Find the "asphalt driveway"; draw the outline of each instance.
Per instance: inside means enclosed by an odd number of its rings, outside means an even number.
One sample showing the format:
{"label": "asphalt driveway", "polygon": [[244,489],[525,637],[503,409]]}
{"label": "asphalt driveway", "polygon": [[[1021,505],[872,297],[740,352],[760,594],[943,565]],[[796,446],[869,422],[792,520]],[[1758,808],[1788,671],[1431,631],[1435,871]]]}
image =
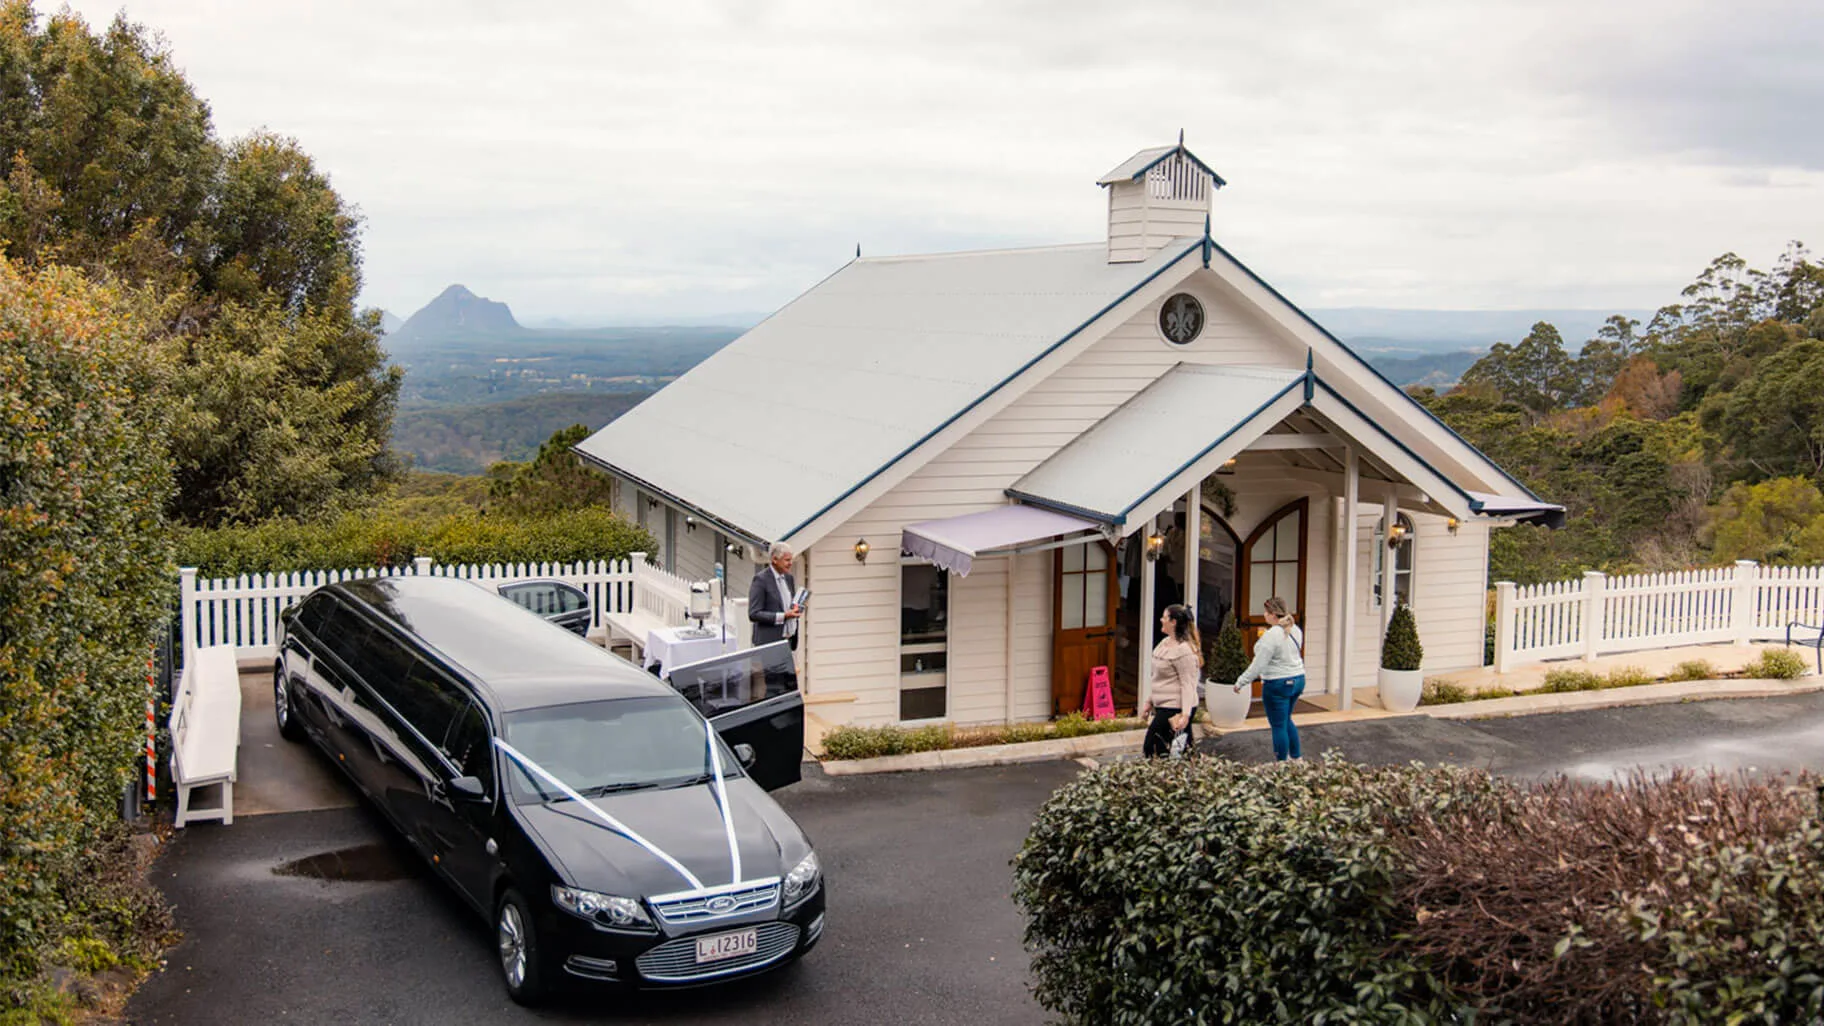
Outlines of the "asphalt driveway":
{"label": "asphalt driveway", "polygon": [[[1066,762],[986,769],[832,778],[814,775],[778,798],[814,838],[831,880],[828,928],[819,947],[800,965],[755,981],[687,992],[626,996],[600,991],[536,1013],[511,1005],[500,986],[487,927],[447,892],[364,806],[239,818],[229,828],[205,823],[183,831],[156,869],[186,937],[127,1007],[133,1023],[497,1023],[526,1021],[664,1023],[1040,1023],[1045,1017],[1029,997],[1020,919],[1009,898],[1011,859],[1042,800],[1081,769]],[[1304,728],[1307,756],[1333,749],[1367,762],[1449,761],[1525,778],[1559,772],[1590,779],[1611,779],[1631,768],[1712,767],[1729,772],[1768,773],[1824,766],[1824,694],[1777,699],[1718,701],[1465,722],[1419,716]],[[1205,742],[1203,749],[1248,761],[1271,759],[1268,735],[1251,731]]]}

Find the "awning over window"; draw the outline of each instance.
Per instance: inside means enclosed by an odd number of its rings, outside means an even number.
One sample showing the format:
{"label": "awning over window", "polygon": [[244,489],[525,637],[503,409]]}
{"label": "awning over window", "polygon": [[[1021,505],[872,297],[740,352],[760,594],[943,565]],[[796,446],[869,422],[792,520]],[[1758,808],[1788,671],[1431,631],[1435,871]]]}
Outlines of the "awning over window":
{"label": "awning over window", "polygon": [[1101,525],[1096,521],[1027,505],[1010,505],[983,512],[907,525],[902,534],[902,549],[961,576],[969,574],[974,559],[1016,551],[1025,546],[1077,536],[1099,536]]}
{"label": "awning over window", "polygon": [[1470,492],[1472,510],[1484,516],[1498,518],[1512,518],[1521,523],[1537,523],[1554,529],[1564,527],[1566,512],[1564,506],[1544,502],[1539,500]]}

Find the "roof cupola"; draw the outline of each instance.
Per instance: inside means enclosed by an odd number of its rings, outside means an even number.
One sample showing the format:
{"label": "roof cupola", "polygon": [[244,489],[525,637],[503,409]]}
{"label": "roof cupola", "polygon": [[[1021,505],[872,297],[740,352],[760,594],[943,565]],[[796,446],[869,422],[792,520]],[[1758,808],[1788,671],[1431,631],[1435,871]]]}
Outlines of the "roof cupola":
{"label": "roof cupola", "polygon": [[1144,149],[1102,176],[1097,183],[1108,188],[1108,262],[1141,262],[1174,238],[1199,237],[1206,231],[1213,191],[1227,183],[1214,171],[1185,148],[1181,132],[1178,145]]}

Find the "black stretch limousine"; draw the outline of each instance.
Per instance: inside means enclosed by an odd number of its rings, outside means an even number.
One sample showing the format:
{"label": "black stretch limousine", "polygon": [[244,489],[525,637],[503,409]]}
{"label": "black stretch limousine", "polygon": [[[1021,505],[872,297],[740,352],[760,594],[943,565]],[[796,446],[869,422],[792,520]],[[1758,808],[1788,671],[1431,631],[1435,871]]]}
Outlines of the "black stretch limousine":
{"label": "black stretch limousine", "polygon": [[691,985],[765,971],[807,953],[822,933],[825,898],[821,869],[807,837],[765,792],[799,780],[804,708],[783,642],[680,668],[670,686],[499,596],[460,580],[405,577],[325,585],[285,612],[275,675],[275,715],[286,738],[314,740],[469,904],[493,923],[506,988],[515,1000],[533,1002],[566,977],[647,987]]}

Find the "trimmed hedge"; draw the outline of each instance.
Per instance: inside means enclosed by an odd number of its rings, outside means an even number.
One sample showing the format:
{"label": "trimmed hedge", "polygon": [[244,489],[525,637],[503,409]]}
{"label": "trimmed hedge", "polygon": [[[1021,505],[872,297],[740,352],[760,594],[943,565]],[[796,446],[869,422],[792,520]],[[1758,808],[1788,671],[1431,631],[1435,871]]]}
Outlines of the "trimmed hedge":
{"label": "trimmed hedge", "polygon": [[928,751],[1036,741],[1141,729],[1146,725],[1138,719],[1091,720],[1078,711],[1048,723],[1034,722],[974,728],[959,728],[949,724],[908,727],[889,725],[873,727],[839,726],[826,733],[822,742],[826,758],[837,760],[868,758]]}
{"label": "trimmed hedge", "polygon": [[604,507],[589,507],[538,517],[509,517],[467,512],[422,520],[385,512],[350,514],[324,524],[279,520],[254,525],[180,531],[178,545],[179,565],[196,566],[203,577],[321,569],[351,569],[404,565],[423,555],[440,563],[465,564],[536,562],[572,562],[621,559],[634,551],[656,552],[651,534]]}
{"label": "trimmed hedge", "polygon": [[1038,1001],[1067,1022],[1128,1024],[1248,1022],[1375,1023],[1783,1023],[1815,1021],[1824,1010],[1824,846],[1815,779],[1733,780],[1684,774],[1597,786],[1562,779],[1535,786],[1450,767],[1366,767],[1330,759],[1251,768],[1216,759],[1122,763],[1085,773],[1047,801],[1015,863],[1015,899],[1025,912]]}

